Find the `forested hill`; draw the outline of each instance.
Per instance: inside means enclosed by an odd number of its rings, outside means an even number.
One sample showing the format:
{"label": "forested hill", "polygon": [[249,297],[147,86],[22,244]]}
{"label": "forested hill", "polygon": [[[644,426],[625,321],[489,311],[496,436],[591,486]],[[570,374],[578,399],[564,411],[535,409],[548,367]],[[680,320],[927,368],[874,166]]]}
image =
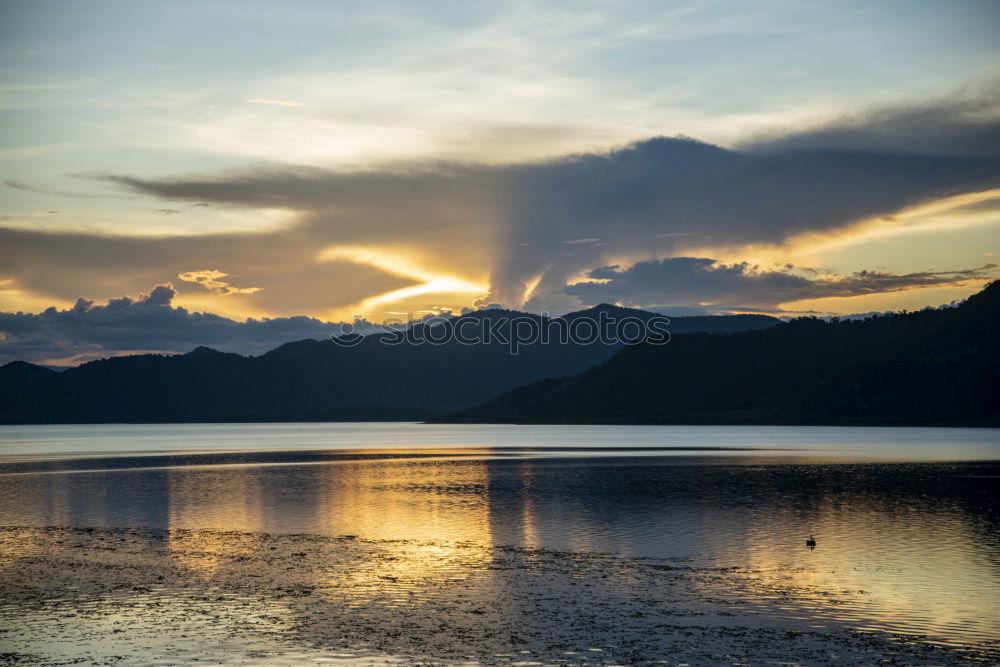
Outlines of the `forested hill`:
{"label": "forested hill", "polygon": [[[16,361],[0,368],[0,423],[335,420],[362,421],[421,419],[473,406],[524,384],[544,378],[573,374],[606,360],[623,346],[614,342],[564,340],[526,340],[512,355],[509,341],[547,323],[574,322],[586,318],[598,322],[602,314],[648,322],[656,313],[605,305],[551,319],[536,315],[495,309],[478,311],[446,320],[434,327],[417,323],[405,340],[394,340],[395,334],[372,334],[349,346],[314,340],[292,341],[258,357],[246,357],[201,347],[183,355],[132,355],[99,360],[60,372]],[[676,318],[667,326],[671,333],[742,330],[774,326],[779,320],[758,314],[712,317]]]}
{"label": "forested hill", "polygon": [[492,400],[479,407],[451,415],[449,421],[474,422],[567,423],[767,424],[980,425],[1000,426],[1000,281],[996,281],[958,307],[873,317],[865,320],[831,321],[799,319],[762,330],[720,335],[704,334],[678,336],[662,347],[646,344],[626,348],[600,366],[575,376],[532,383]]}

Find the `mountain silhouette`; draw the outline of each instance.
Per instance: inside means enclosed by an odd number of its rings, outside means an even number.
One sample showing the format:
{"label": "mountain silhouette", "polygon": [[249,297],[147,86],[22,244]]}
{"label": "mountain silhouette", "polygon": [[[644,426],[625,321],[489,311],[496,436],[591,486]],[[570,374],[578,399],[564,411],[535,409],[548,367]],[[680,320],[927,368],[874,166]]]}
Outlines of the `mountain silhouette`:
{"label": "mountain silhouette", "polygon": [[476,408],[455,413],[442,421],[469,422],[654,424],[771,424],[1000,425],[1000,281],[996,281],[958,307],[870,317],[864,320],[831,321],[805,317],[762,330],[735,333],[676,336],[666,345],[642,344],[628,347],[597,367],[570,377],[542,380],[497,397]]}
{"label": "mountain silhouette", "polygon": [[[509,342],[517,331],[531,335],[530,328],[551,325],[566,328],[587,318],[598,321],[601,313],[648,322],[661,314],[604,305],[555,318],[497,309],[478,311],[429,323],[418,323],[406,330],[368,335],[348,347],[329,340],[304,340],[286,343],[258,357],[247,357],[200,347],[181,355],[148,354],[114,357],[91,362],[59,372],[25,362],[12,362],[0,368],[0,423],[87,423],[116,422],[339,420],[417,420],[469,408],[526,383],[578,373],[607,359],[623,347],[620,343],[551,340],[521,344],[514,355]],[[764,315],[676,318],[667,327],[671,333],[742,330],[774,326],[779,320]],[[488,342],[455,341],[456,332],[474,335],[487,331],[493,336]]]}

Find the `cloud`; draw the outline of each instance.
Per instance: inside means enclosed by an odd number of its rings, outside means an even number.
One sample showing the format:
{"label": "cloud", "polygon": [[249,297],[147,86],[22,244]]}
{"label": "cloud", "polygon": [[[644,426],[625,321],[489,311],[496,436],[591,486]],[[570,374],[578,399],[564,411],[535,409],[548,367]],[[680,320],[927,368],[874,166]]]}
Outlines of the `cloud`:
{"label": "cloud", "polygon": [[290,107],[307,107],[311,105],[294,101],[284,100],[255,99],[249,99],[244,102],[250,104],[272,105]]}
{"label": "cloud", "polygon": [[[566,285],[596,267],[647,262],[757,244],[779,245],[806,233],[840,233],[854,225],[953,195],[980,192],[1000,186],[1000,150],[984,142],[976,152],[966,150],[970,126],[986,138],[998,126],[992,115],[959,103],[950,113],[966,121],[935,128],[947,105],[939,105],[937,114],[911,109],[912,122],[900,125],[915,146],[933,133],[935,152],[904,150],[900,142],[880,144],[885,122],[870,114],[852,124],[855,138],[848,149],[831,147],[799,135],[783,146],[777,138],[735,151],[685,138],[653,138],[607,152],[569,155],[559,159],[512,165],[439,163],[398,164],[356,171],[273,164],[195,175],[149,178],[125,174],[90,175],[136,194],[172,201],[218,205],[223,209],[282,210],[289,222],[280,229],[203,234],[193,238],[145,238],[77,233],[48,233],[0,228],[0,264],[21,289],[70,299],[80,289],[106,294],[125,293],[171,277],[190,267],[224,266],[262,291],[243,296],[258,312],[314,314],[364,303],[384,305],[383,294],[427,299],[414,308],[446,301],[416,286],[430,282],[376,263],[358,263],[337,249],[365,248],[380,257],[404,257],[444,289],[458,285],[490,285],[482,301],[535,309],[573,308]],[[453,306],[468,304],[470,291],[461,291]],[[906,115],[899,109],[886,113],[894,118]]]}
{"label": "cloud", "polygon": [[262,287],[253,287],[241,288],[230,285],[225,279],[231,275],[220,270],[210,269],[203,270],[182,272],[177,275],[179,279],[186,282],[193,282],[199,284],[206,289],[221,295],[242,294],[253,294],[262,291]]}
{"label": "cloud", "polygon": [[[148,294],[111,299],[102,305],[80,297],[72,308],[61,310],[52,307],[38,314],[0,312],[0,364],[17,359],[41,362],[76,363],[128,351],[187,352],[200,344],[220,350],[248,354],[260,354],[286,342],[308,338],[322,339],[342,331],[341,324],[307,317],[293,317],[235,320],[208,313],[193,312],[171,305],[178,291],[168,283],[155,286]],[[357,322],[356,330],[362,334],[375,328],[369,322]]]}
{"label": "cloud", "polygon": [[111,194],[99,194],[87,193],[69,190],[39,187],[25,182],[11,179],[4,180],[4,185],[11,188],[26,192],[70,198],[95,199],[123,199],[123,195]]}
{"label": "cloud", "polygon": [[747,309],[776,310],[780,304],[807,299],[856,296],[899,291],[917,288],[951,286],[973,280],[990,280],[1000,273],[995,263],[971,269],[894,274],[876,271],[863,271],[847,275],[817,275],[814,271],[788,266],[766,269],[746,263],[723,264],[709,258],[675,257],[659,261],[641,262],[629,267],[607,266],[588,271],[587,281],[567,286],[563,292],[579,298],[586,306],[604,302],[615,302],[638,307],[661,307],[676,304],[696,304],[724,309]]}
{"label": "cloud", "polygon": [[743,150],[781,150],[822,147],[855,150],[884,151],[996,157],[1000,152],[1000,83],[992,83],[981,87],[962,91],[952,96],[923,103],[875,108],[847,115],[812,127],[781,130],[752,138],[742,145]]}
{"label": "cloud", "polygon": [[45,144],[12,148],[0,148],[0,160],[28,160],[60,152],[73,150],[79,148],[79,145],[69,142],[61,142],[59,143]]}
{"label": "cloud", "polygon": [[[168,280],[184,271],[218,267],[224,260],[227,274],[238,275],[246,284],[263,288],[260,292],[224,298],[240,300],[239,311],[288,316],[323,313],[329,310],[342,310],[335,318],[354,315],[353,304],[374,295],[413,285],[416,281],[382,271],[377,267],[344,261],[317,262],[317,251],[332,242],[314,231],[301,227],[281,232],[210,233],[199,236],[139,237],[83,233],[50,233],[0,228],[0,277],[10,281],[10,288],[69,302],[82,292],[103,296],[136,292],[144,286]],[[203,302],[222,298],[207,294]]]}
{"label": "cloud", "polygon": [[[388,171],[344,173],[309,167],[270,166],[197,178],[152,180],[125,176],[104,177],[131,190],[168,199],[187,199],[253,207],[281,205],[303,213],[302,234],[316,244],[331,243],[342,234],[350,235],[352,245],[379,244],[390,238],[434,250],[437,242],[453,237],[460,254],[492,266],[490,301],[521,306],[528,284],[542,275],[536,293],[558,292],[574,274],[620,258],[642,260],[683,253],[686,248],[757,243],[780,243],[803,233],[834,231],[875,216],[888,216],[904,208],[954,194],[979,191],[1000,185],[1000,157],[930,155],[821,148],[738,152],[684,138],[659,138],[640,142],[609,153],[577,155],[560,160],[513,166],[422,165]],[[604,239],[604,244],[579,243],[571,254],[564,250],[564,239]],[[456,253],[436,253],[441,262],[454,261]]]}

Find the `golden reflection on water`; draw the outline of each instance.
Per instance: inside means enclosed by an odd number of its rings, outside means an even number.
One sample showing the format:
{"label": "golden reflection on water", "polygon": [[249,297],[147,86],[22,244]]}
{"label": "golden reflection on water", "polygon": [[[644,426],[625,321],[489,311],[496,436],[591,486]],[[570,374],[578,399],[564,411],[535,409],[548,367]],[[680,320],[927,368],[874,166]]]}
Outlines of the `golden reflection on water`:
{"label": "golden reflection on water", "polygon": [[489,479],[486,461],[460,461],[443,465],[435,461],[348,463],[325,467],[322,472],[321,494],[316,503],[319,523],[342,534],[363,535],[395,535],[414,540],[490,542]]}
{"label": "golden reflection on water", "polygon": [[168,518],[167,549],[174,559],[192,572],[207,577],[215,573],[222,563],[228,560],[249,555],[252,547],[219,533],[205,533],[199,539],[199,548],[192,551],[188,531],[202,529],[211,530],[219,528],[218,516],[201,511],[205,504],[225,498],[225,525],[227,530],[243,532],[257,532],[263,528],[266,502],[259,476],[252,473],[237,475],[227,474],[223,471],[208,471],[200,475],[185,474],[184,469],[172,469],[167,472],[167,492]]}
{"label": "golden reflection on water", "polygon": [[1000,637],[1000,582],[990,575],[989,553],[982,545],[982,535],[958,508],[936,505],[930,502],[901,506],[885,498],[857,495],[849,500],[822,498],[807,522],[818,543],[815,549],[806,548],[804,533],[789,534],[783,527],[802,525],[801,510],[789,508],[777,511],[765,521],[747,527],[740,542],[720,550],[720,561],[739,563],[753,574],[749,581],[761,608],[776,603],[794,606],[822,626],[822,619],[845,621],[859,629],[957,638],[974,626],[976,633]]}
{"label": "golden reflection on water", "polygon": [[[172,469],[168,473],[168,526],[171,530],[167,548],[180,565],[209,578],[226,561],[249,556],[255,545],[220,533],[200,535],[197,549],[192,548],[189,530],[218,530],[222,522],[226,530],[241,532],[286,532],[291,528],[273,514],[283,500],[295,501],[302,516],[316,532],[352,536],[403,536],[410,544],[402,558],[397,552],[373,580],[372,569],[359,568],[337,573],[338,580],[347,577],[356,586],[386,586],[433,579],[436,573],[451,578],[458,576],[450,563],[453,543],[492,544],[488,469],[484,460],[460,460],[446,466],[435,460],[397,461],[376,460],[310,467],[313,483],[300,490],[268,486],[258,468],[199,470]],[[302,503],[301,494],[309,494],[308,502]]]}
{"label": "golden reflection on water", "polygon": [[521,535],[524,546],[535,548],[542,546],[542,542],[540,538],[536,524],[536,511],[534,499],[532,492],[535,482],[535,476],[533,466],[529,460],[519,465],[520,473],[524,486],[521,517]]}
{"label": "golden reflection on water", "polygon": [[[331,573],[331,580],[317,581],[318,586],[336,581],[338,587],[349,584],[356,588],[385,587],[409,591],[419,584],[431,587],[437,578],[457,579],[469,576],[468,569],[458,570],[454,567],[455,544],[468,543],[479,545],[491,545],[489,481],[486,461],[462,461],[444,465],[434,461],[391,462],[377,461],[326,466],[321,473],[321,494],[316,503],[318,523],[327,530],[350,536],[397,536],[409,541],[405,548],[392,548],[382,555],[383,567],[379,569],[351,568],[346,572]],[[486,551],[469,552],[460,549],[466,564],[470,557],[485,563],[489,557]]]}
{"label": "golden reflection on water", "polygon": [[[375,598],[412,608],[429,604],[441,582],[466,581],[478,597],[503,596],[491,566],[497,551],[481,548],[505,544],[630,553],[643,538],[643,546],[669,558],[693,544],[691,562],[738,568],[734,577],[705,578],[707,588],[737,586],[741,605],[760,614],[801,619],[818,626],[845,622],[853,627],[929,635],[959,641],[964,637],[1000,636],[1000,592],[996,541],[985,540],[981,516],[947,497],[898,496],[890,493],[822,491],[814,495],[760,496],[749,508],[734,501],[737,495],[710,496],[702,486],[684,487],[681,469],[647,470],[653,489],[668,489],[664,497],[628,496],[628,484],[593,491],[599,481],[619,474],[610,468],[594,468],[574,486],[566,481],[586,466],[571,464],[561,467],[527,459],[503,462],[443,453],[427,458],[349,460],[321,465],[176,467],[151,473],[52,474],[24,477],[27,491],[10,499],[24,504],[23,515],[38,517],[38,525],[116,526],[137,525],[167,528],[164,557],[205,582],[223,577],[268,554],[264,533],[312,533],[366,538],[375,567],[345,562],[316,566],[304,573],[331,604],[362,605]],[[0,573],[12,577],[20,553],[17,545],[0,543]],[[127,491],[122,498],[103,486],[116,481]],[[803,542],[810,532],[816,535],[819,547],[809,551]],[[130,501],[137,507],[135,516],[121,514]]]}

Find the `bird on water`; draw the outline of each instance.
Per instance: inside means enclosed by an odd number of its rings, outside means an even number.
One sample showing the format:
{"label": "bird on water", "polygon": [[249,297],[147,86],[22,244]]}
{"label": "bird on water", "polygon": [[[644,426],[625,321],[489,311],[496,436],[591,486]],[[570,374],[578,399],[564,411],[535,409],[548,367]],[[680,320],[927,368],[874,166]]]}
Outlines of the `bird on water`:
{"label": "bird on water", "polygon": [[816,541],[812,534],[811,533],[809,537],[806,541],[806,545],[809,547],[815,547],[816,545]]}

